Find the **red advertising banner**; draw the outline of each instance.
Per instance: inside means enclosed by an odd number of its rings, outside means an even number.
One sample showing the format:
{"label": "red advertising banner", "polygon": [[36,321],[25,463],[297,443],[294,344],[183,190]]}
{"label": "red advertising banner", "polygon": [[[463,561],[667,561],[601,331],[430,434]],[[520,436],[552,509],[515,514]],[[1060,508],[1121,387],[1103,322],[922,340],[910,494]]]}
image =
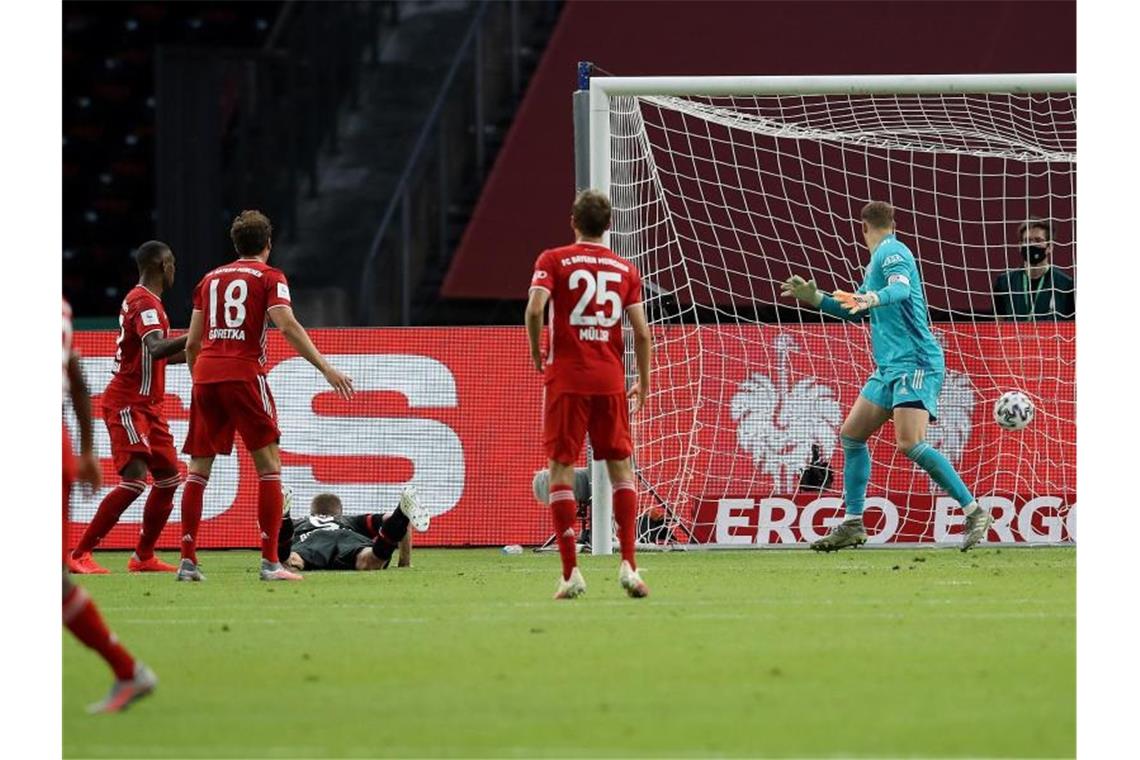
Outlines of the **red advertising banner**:
{"label": "red advertising banner", "polygon": [[[522,327],[313,330],[313,339],[334,364],[354,377],[358,395],[351,403],[336,398],[316,371],[287,347],[275,331],[269,335],[269,381],[279,412],[284,482],[295,491],[294,516],[304,514],[313,495],[329,490],[340,496],[348,513],[390,511],[402,486],[413,482],[434,519],[419,545],[538,544],[550,535],[549,517],[530,492],[532,475],[545,464],[540,443],[542,384],[529,361]],[[872,367],[864,326],[820,325],[707,327],[657,326],[653,395],[634,425],[642,507],[669,506],[698,541],[731,545],[810,542],[841,510],[842,453],[838,445],[838,428]],[[1075,434],[1074,333],[1072,323],[939,326],[948,354],[939,421],[927,438],[949,457],[998,519],[990,540],[1064,542],[1075,537]],[[871,443],[874,466],[867,507],[873,541],[952,541],[961,514],[894,445],[890,424]],[[256,472],[240,444],[234,456],[217,458],[206,494],[200,541],[206,547],[256,547]],[[116,333],[79,333],[75,339],[98,411],[99,396],[109,380]],[[1037,420],[1019,434],[1002,431],[991,420],[992,402],[1009,389],[1025,390],[1038,404]],[[72,540],[91,518],[102,496],[117,483],[102,422],[96,424],[96,449],[103,462],[107,488],[97,494],[72,493]],[[177,443],[185,439],[191,385],[186,366],[168,366],[165,409]],[[144,498],[138,499],[102,546],[129,549],[137,537]],[[832,475],[820,491],[806,489],[802,471],[813,460]],[[179,537],[179,496],[159,546],[175,547]]]}
{"label": "red advertising banner", "polygon": [[[655,328],[654,395],[647,409],[634,423],[639,471],[660,501],[685,518],[699,543],[797,543],[814,541],[841,513],[843,454],[839,442],[840,426],[874,368],[865,324],[764,325]],[[937,422],[928,427],[927,440],[951,461],[982,504],[993,507],[997,522],[990,540],[1048,542],[1072,540],[1075,529],[1076,471],[1075,385],[1075,332],[1073,322],[1034,323],[935,324],[935,334],[944,345],[947,367],[942,381]],[[873,464],[867,503],[869,532],[889,541],[955,542],[962,511],[896,446],[893,425],[888,422],[869,442]],[[994,402],[1008,390],[1022,390],[1036,402],[1036,419],[1026,430],[1006,432],[992,420]],[[814,472],[803,473],[815,459]]]}
{"label": "red advertising banner", "polygon": [[[430,531],[417,539],[417,545],[484,545],[506,543],[540,544],[549,532],[546,510],[530,495],[533,472],[546,464],[540,446],[542,384],[530,363],[523,330],[512,328],[312,330],[309,334],[334,364],[354,378],[357,395],[350,403],[337,398],[318,372],[289,348],[276,330],[269,333],[268,382],[275,399],[281,428],[282,480],[295,491],[294,516],[306,514],[312,496],[328,490],[341,497],[347,514],[393,510],[402,486],[414,482],[425,506],[434,514]],[[233,456],[217,458],[205,497],[199,545],[206,547],[256,547],[256,474],[252,460],[238,443]],[[101,393],[109,381],[116,333],[76,333],[75,341],[98,411]],[[89,497],[76,487],[71,508],[73,540],[91,518],[101,498],[116,483],[105,426],[96,423],[96,449],[103,462],[106,489]],[[165,410],[179,448],[187,431],[191,384],[185,365],[168,366]],[[140,527],[143,496],[134,503],[102,546],[132,548]],[[159,546],[178,546],[181,489]],[[68,413],[74,441],[76,428]]]}

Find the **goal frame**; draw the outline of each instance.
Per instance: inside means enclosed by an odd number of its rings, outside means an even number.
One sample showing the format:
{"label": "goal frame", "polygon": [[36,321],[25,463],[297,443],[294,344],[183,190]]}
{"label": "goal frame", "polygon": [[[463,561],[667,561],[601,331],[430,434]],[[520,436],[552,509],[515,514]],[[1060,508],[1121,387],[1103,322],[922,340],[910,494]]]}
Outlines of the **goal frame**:
{"label": "goal frame", "polygon": [[[610,145],[610,96],[708,96],[712,97],[786,95],[902,95],[1076,93],[1076,73],[942,74],[907,75],[746,76],[663,76],[629,77],[592,76],[592,64],[583,62],[578,65],[578,90],[574,95],[576,185],[580,189],[591,186],[609,195],[611,186]],[[591,553],[613,554],[612,530],[599,528],[612,525],[612,491],[604,462],[591,462],[592,530]],[[603,240],[609,242],[608,231]]]}

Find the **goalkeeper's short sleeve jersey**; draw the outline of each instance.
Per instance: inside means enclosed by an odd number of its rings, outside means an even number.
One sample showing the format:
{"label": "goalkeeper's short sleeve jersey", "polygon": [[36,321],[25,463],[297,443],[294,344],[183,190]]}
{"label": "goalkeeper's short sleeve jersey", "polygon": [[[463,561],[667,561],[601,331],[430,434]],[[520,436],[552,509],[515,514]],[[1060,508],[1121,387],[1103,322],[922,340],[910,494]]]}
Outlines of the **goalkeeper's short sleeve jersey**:
{"label": "goalkeeper's short sleeve jersey", "polygon": [[905,286],[908,291],[907,297],[884,304],[870,310],[872,352],[876,365],[881,369],[944,368],[943,350],[930,329],[923,286],[914,257],[908,247],[891,234],[884,238],[872,253],[861,292],[881,291],[890,286]]}

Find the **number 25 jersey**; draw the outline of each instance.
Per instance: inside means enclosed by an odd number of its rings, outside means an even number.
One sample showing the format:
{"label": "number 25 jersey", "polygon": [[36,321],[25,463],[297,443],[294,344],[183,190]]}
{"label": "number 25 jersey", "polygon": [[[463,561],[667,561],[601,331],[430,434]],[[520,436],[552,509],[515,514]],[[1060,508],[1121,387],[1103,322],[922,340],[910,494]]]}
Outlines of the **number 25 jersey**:
{"label": "number 25 jersey", "polygon": [[601,244],[580,242],[568,246],[546,250],[537,258],[530,288],[544,289],[551,294],[548,304],[548,329],[550,334],[545,381],[549,393],[602,394],[625,393],[625,382],[622,319],[625,310],[642,301],[641,279],[636,267]]}
{"label": "number 25 jersey", "polygon": [[210,271],[196,286],[193,296],[193,310],[203,312],[203,346],[194,366],[194,383],[252,380],[266,373],[266,344],[269,322],[267,311],[274,306],[291,306],[289,288],[283,272],[256,259],[239,259]]}

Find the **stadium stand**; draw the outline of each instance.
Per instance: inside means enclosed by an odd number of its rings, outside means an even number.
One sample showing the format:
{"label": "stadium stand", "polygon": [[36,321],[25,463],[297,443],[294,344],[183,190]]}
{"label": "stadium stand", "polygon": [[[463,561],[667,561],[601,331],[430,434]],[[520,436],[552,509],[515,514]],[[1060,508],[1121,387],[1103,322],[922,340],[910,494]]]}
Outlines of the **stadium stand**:
{"label": "stadium stand", "polygon": [[256,47],[265,41],[283,4],[279,2],[249,3],[161,3],[69,2],[63,4],[63,86],[64,290],[79,315],[115,315],[122,296],[138,276],[128,253],[143,240],[153,237],[156,214],[153,162],[157,100],[154,77],[156,48],[171,43],[216,47]]}
{"label": "stadium stand", "polygon": [[[134,277],[131,249],[152,236],[172,243],[183,274],[166,298],[174,327],[185,326],[194,276],[227,258],[226,221],[244,207],[261,207],[275,220],[275,261],[291,272],[298,314],[312,326],[412,322],[412,296],[432,299],[562,3],[445,2],[73,3],[64,4],[64,291],[82,317],[101,317],[108,327]],[[381,308],[363,312],[360,272],[367,259],[383,284],[408,281],[403,290],[367,293]],[[408,260],[407,277],[390,277],[393,266]],[[416,246],[397,246],[395,240],[414,239]]]}

